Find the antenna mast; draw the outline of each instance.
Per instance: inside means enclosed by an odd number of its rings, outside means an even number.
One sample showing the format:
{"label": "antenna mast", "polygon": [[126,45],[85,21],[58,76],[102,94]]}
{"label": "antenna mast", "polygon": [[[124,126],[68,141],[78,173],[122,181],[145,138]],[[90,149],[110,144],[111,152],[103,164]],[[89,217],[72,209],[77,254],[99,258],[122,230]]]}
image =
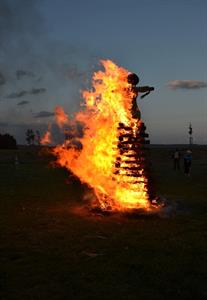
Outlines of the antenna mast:
{"label": "antenna mast", "polygon": [[188,130],[189,136],[189,145],[192,145],[193,143],[193,135],[192,137],[193,132],[191,122],[189,125],[189,132]]}

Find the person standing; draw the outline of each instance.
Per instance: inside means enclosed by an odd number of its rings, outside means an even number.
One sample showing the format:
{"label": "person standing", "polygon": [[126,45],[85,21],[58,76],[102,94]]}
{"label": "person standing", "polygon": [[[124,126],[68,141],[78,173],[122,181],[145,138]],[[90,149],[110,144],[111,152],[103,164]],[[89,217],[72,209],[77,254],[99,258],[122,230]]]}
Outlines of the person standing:
{"label": "person standing", "polygon": [[184,171],[185,175],[190,176],[192,161],[192,152],[191,150],[187,150],[185,154],[184,155]]}
{"label": "person standing", "polygon": [[174,170],[180,170],[180,153],[178,149],[176,148],[173,154],[173,164]]}

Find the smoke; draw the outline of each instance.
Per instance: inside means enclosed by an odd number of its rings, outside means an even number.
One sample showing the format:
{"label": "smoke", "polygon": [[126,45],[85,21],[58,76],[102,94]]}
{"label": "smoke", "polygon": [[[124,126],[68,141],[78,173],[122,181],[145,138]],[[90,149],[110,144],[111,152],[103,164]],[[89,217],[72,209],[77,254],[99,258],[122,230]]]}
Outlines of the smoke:
{"label": "smoke", "polygon": [[0,63],[8,68],[12,66],[17,58],[17,63],[27,60],[30,55],[33,51],[30,46],[33,45],[32,40],[37,39],[42,36],[43,21],[38,11],[37,7],[40,2],[39,0],[35,1],[20,0],[20,1],[5,0],[1,0],[0,3],[0,40],[1,44],[0,55]]}
{"label": "smoke", "polygon": [[197,89],[206,88],[207,86],[207,82],[203,81],[193,80],[171,80],[173,81],[169,81],[167,85],[172,89],[174,90],[177,89]]}
{"label": "smoke", "polygon": [[[53,37],[47,24],[41,9],[44,4],[42,0],[31,1],[25,0],[0,0],[0,103],[1,117],[0,121],[11,124],[13,132],[15,131],[13,124],[15,118],[16,124],[24,124],[29,122],[34,123],[34,116],[30,111],[51,112],[57,104],[64,106],[67,112],[73,112],[79,109],[80,101],[80,90],[84,88],[88,85],[87,78],[91,78],[92,69],[97,59],[94,54],[90,53],[86,48],[79,45],[71,45],[69,40],[60,42]],[[25,101],[15,102],[24,97],[27,97]],[[17,106],[22,107],[22,110],[16,110]],[[20,134],[21,125],[20,127],[16,135]],[[7,101],[12,98],[14,101]]]}
{"label": "smoke", "polygon": [[[40,79],[49,85],[51,89],[60,89],[71,81],[73,86],[75,80],[79,85],[89,72],[89,66],[94,60],[94,56],[89,53],[86,48],[76,45],[71,45],[69,41],[59,42],[54,38],[51,37],[50,30],[46,25],[44,17],[41,13],[40,7],[44,4],[41,0],[32,1],[24,0],[1,0],[0,3],[0,65],[1,69],[0,76],[0,85],[5,83],[5,78],[4,74],[8,74],[8,79],[11,83],[19,86],[26,80],[29,87],[29,82],[36,82]],[[27,90],[25,87],[21,90]]]}

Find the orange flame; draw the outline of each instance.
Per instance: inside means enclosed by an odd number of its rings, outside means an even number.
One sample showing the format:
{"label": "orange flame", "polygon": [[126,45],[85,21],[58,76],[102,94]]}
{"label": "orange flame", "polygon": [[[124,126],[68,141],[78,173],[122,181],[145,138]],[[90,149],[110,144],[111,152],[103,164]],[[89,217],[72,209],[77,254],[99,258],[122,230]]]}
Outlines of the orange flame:
{"label": "orange flame", "polygon": [[[141,177],[137,183],[131,184],[130,179],[126,180],[126,171],[122,170],[118,175],[115,175],[115,163],[118,152],[117,128],[120,122],[127,126],[130,126],[135,131],[135,121],[132,117],[130,112],[133,96],[135,96],[127,79],[129,72],[123,68],[119,67],[110,60],[101,61],[105,71],[99,71],[93,74],[93,86],[92,91],[83,91],[84,102],[84,106],[82,110],[75,115],[75,120],[82,123],[84,127],[84,136],[78,139],[82,146],[81,150],[76,147],[66,147],[66,145],[59,145],[54,148],[53,152],[57,157],[57,162],[70,170],[83,182],[88,184],[94,190],[99,206],[103,209],[108,209],[120,211],[140,208],[149,209],[148,195],[146,186],[147,180],[144,175],[144,171],[140,169],[139,174]],[[68,118],[62,108],[56,108],[56,116],[58,115],[57,121],[60,127],[63,124],[68,124]],[[140,120],[136,120],[139,127]]]}
{"label": "orange flame", "polygon": [[69,125],[69,119],[67,115],[64,111],[62,107],[58,106],[55,109],[55,116],[56,122],[59,127],[60,128],[61,128],[65,125]]}
{"label": "orange flame", "polygon": [[41,138],[40,140],[40,144],[43,145],[47,145],[52,143],[51,127],[51,124],[50,126],[49,124],[48,129]]}

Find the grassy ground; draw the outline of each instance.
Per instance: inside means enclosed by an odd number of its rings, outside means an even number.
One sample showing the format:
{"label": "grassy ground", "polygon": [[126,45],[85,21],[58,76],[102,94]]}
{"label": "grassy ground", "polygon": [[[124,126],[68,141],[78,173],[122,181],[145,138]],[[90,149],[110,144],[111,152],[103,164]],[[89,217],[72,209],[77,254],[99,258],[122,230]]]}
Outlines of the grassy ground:
{"label": "grassy ground", "polygon": [[[76,181],[66,184],[68,176],[65,170],[52,168],[48,166],[50,158],[37,155],[37,150],[26,148],[15,151],[0,151],[0,226],[1,230],[0,241],[0,255],[1,259],[0,278],[0,299],[4,300],[85,299],[207,299],[206,281],[207,269],[206,253],[207,229],[206,223],[207,215],[207,147],[196,147],[193,151],[193,163],[192,174],[190,178],[184,176],[183,172],[173,172],[169,148],[163,147],[151,149],[153,168],[157,182],[157,191],[168,199],[179,203],[179,209],[177,213],[169,218],[148,217],[130,218],[118,216],[98,216],[75,213],[72,207],[82,203],[83,187]],[[20,163],[16,168],[13,162],[17,152]]]}

